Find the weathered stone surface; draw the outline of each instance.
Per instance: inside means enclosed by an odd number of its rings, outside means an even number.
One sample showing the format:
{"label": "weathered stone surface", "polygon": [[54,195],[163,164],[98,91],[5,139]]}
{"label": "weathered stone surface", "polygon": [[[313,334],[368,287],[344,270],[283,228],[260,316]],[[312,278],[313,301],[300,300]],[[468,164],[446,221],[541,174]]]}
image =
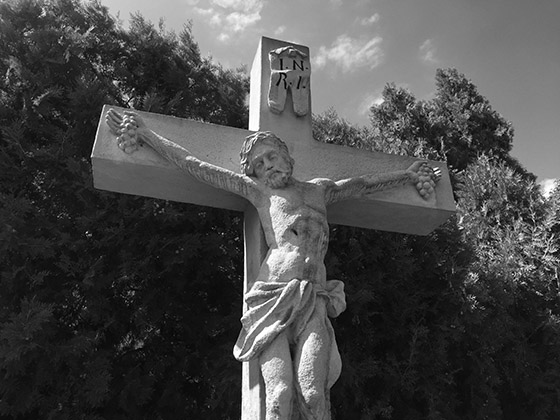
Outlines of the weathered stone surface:
{"label": "weathered stone surface", "polygon": [[[92,161],[95,187],[104,190],[197,204],[240,211],[244,210],[248,202],[239,196],[216,189],[187,176],[178,168],[148,148],[142,148],[133,154],[127,154],[118,148],[115,135],[111,134],[105,120],[108,109],[113,108],[122,113],[124,109],[107,105],[103,108],[92,154]],[[188,147],[193,154],[210,163],[235,171],[239,171],[239,150],[248,131],[244,130],[193,121],[152,113],[138,112],[153,130],[183,146]]]}
{"label": "weathered stone surface", "polygon": [[293,112],[299,117],[307,115],[310,109],[310,95],[309,97],[311,66],[308,55],[291,46],[276,49],[269,52],[270,67],[271,72],[268,95],[268,104],[271,111],[277,113],[283,112],[288,94],[290,91],[292,99]]}
{"label": "weathered stone surface", "polygon": [[[130,113],[125,118],[123,109],[110,111],[104,108],[92,156],[96,188],[245,211],[245,305],[242,330],[234,352],[244,363],[242,419],[330,419],[329,390],[339,376],[341,366],[333,331],[328,316],[337,316],[345,307],[342,282],[328,279],[323,261],[328,243],[328,222],[407,233],[426,234],[443,222],[455,209],[446,167],[443,163],[431,162],[438,172],[413,158],[381,154],[315,142],[311,135],[310,69],[305,64],[309,56],[308,48],[263,37],[252,68],[250,126],[257,133],[146,113]],[[244,175],[238,172],[239,149],[244,149]],[[272,131],[285,141],[286,145],[263,129]],[[284,90],[274,92],[270,87],[276,85]],[[138,149],[138,139],[147,146]]]}
{"label": "weathered stone surface", "polygon": [[[233,194],[224,192],[185,176],[179,169],[145,147],[132,154],[123,153],[118,147],[114,137],[103,122],[109,106],[104,106],[92,155],[95,188],[107,190],[242,211],[247,207],[247,201]],[[422,235],[427,234],[446,220],[455,211],[447,169],[442,162],[429,162],[432,166],[441,168],[443,176],[437,185],[435,198],[428,201],[419,196],[413,185],[375,193],[367,198],[336,203],[328,208],[329,223]],[[308,180],[319,177],[327,177],[334,180],[349,178],[366,174],[384,173],[406,169],[415,159],[408,157],[382,154],[316,142],[309,142],[304,138],[298,138],[298,133],[287,133],[283,130],[287,134],[284,140],[295,158],[294,175],[297,179]],[[149,127],[163,136],[185,147],[200,159],[235,172],[239,171],[239,151],[245,137],[250,131],[192,121],[156,114],[139,112]],[[303,145],[296,142],[303,139]]]}

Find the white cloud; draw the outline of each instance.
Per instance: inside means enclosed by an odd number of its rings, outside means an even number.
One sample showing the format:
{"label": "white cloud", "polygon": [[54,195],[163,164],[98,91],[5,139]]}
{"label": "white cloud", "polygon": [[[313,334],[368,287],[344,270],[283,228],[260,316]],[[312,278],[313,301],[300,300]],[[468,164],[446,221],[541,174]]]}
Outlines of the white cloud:
{"label": "white cloud", "polygon": [[204,17],[209,24],[215,27],[219,27],[222,26],[222,16],[212,8],[206,9],[195,7],[193,10],[200,15]]}
{"label": "white cloud", "polygon": [[274,32],[275,35],[277,36],[283,34],[286,30],[287,29],[285,25],[281,25],[283,26],[279,26]]}
{"label": "white cloud", "polygon": [[428,39],[423,42],[419,49],[420,56],[422,60],[427,63],[436,63],[439,61],[436,57],[436,48],[432,39]]}
{"label": "white cloud", "polygon": [[231,36],[225,33],[222,33],[218,35],[218,40],[222,42],[226,42],[229,41],[230,37]]}
{"label": "white cloud", "polygon": [[218,14],[213,14],[210,20],[210,24],[216,27],[218,27],[222,25],[222,17]]}
{"label": "white cloud", "polygon": [[371,39],[355,39],[345,34],[339,36],[329,48],[321,46],[318,53],[315,58],[314,62],[315,68],[319,69],[325,67],[329,61],[340,67],[345,72],[349,72],[360,67],[368,67],[372,69],[380,65],[383,61],[384,53],[381,47],[382,37],[376,36]]}
{"label": "white cloud", "polygon": [[260,20],[260,12],[250,14],[246,14],[238,12],[233,12],[226,16],[226,21],[229,25],[229,29],[234,32],[238,32],[242,31],[249,26],[254,24]]}
{"label": "white cloud", "polygon": [[[226,42],[231,39],[233,34],[243,31],[259,22],[261,18],[261,13],[265,0],[209,0],[209,8],[196,7],[192,10],[207,18],[210,25],[221,28],[221,32],[218,36],[219,41]],[[198,4],[199,0],[187,0],[189,1]]]}
{"label": "white cloud", "polygon": [[220,27],[222,23],[222,17],[219,12],[216,11],[212,8],[208,8],[204,9],[204,8],[195,7],[194,6],[193,11],[200,15],[204,17],[207,22],[211,25],[215,27]]}
{"label": "white cloud", "polygon": [[211,4],[218,6],[225,9],[231,9],[237,11],[247,11],[249,14],[258,9],[260,10],[263,4],[263,0],[210,0]]}
{"label": "white cloud", "polygon": [[560,179],[545,179],[538,183],[540,184],[539,185],[542,193],[547,199],[549,197],[555,187],[555,186],[559,185],[560,181]]}
{"label": "white cloud", "polygon": [[195,12],[201,15],[202,16],[208,16],[213,14],[214,12],[214,10],[210,8],[206,9],[198,7],[194,7],[193,10]]}
{"label": "white cloud", "polygon": [[380,19],[380,17],[379,13],[376,13],[374,14],[368,18],[364,18],[360,20],[359,21],[361,25],[366,26],[371,25],[379,21]]}
{"label": "white cloud", "polygon": [[372,106],[377,105],[383,104],[384,100],[381,89],[379,89],[366,95],[363,98],[358,109],[360,115],[368,115],[369,111]]}

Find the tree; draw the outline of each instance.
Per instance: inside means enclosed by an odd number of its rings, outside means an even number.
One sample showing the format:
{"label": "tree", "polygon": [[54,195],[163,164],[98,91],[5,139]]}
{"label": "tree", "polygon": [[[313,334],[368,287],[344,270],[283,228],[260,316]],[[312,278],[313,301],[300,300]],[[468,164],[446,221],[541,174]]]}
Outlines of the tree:
{"label": "tree", "polygon": [[439,139],[441,135],[439,128],[433,121],[433,106],[429,103],[422,101],[417,101],[412,93],[393,84],[388,84],[383,91],[383,103],[370,108],[370,121],[375,134],[375,141],[376,147],[389,153],[401,154],[434,159],[443,159],[445,155],[444,150],[441,146]]}
{"label": "tree", "polygon": [[512,418],[555,418],[560,414],[556,391],[560,378],[560,360],[558,356],[560,332],[560,326],[557,321],[559,305],[556,269],[559,263],[554,236],[550,228],[550,206],[544,200],[536,184],[515,171],[502,161],[482,156],[461,174],[458,203],[463,237],[477,257],[470,266],[464,286],[465,300],[465,340],[462,346],[465,363],[461,371],[462,392],[470,396],[468,407],[474,417],[477,411],[491,417]]}
{"label": "tree", "polygon": [[325,143],[338,144],[358,148],[371,149],[372,141],[372,132],[366,127],[358,127],[351,124],[343,118],[339,117],[333,107],[322,114],[313,116],[312,123],[313,135],[315,139]]}
{"label": "tree", "polygon": [[235,338],[241,306],[241,220],[237,214],[172,203],[94,191],[88,157],[102,104],[111,103],[244,127],[248,113],[242,101],[249,84],[244,74],[224,69],[201,57],[188,25],[179,36],[154,27],[139,16],[133,16],[130,30],[124,30],[99,2],[55,1],[22,1],[0,4],[1,69],[0,147],[0,268],[2,288],[0,318],[0,415],[9,418],[210,418],[226,418],[239,409],[239,365],[225,356]]}
{"label": "tree", "polygon": [[387,85],[383,92],[383,102],[371,108],[370,118],[372,126],[377,135],[380,146],[385,150],[395,153],[405,154],[434,159],[445,159],[451,168],[457,171],[463,170],[482,153],[494,156],[507,162],[518,171],[522,172],[527,176],[532,177],[514,158],[509,155],[512,146],[514,130],[511,124],[492,108],[488,100],[480,94],[473,83],[455,69],[438,69],[436,73],[436,95],[432,100],[419,101],[407,90],[392,84]]}
{"label": "tree", "polygon": [[548,199],[550,206],[550,211],[551,229],[553,233],[556,237],[560,239],[560,181],[556,180],[553,188]]}
{"label": "tree", "polygon": [[558,417],[560,402],[554,391],[560,381],[559,337],[558,238],[554,228],[559,220],[555,200],[544,201],[532,176],[509,155],[513,131],[465,77],[452,70],[438,71],[436,99],[418,102],[410,92],[391,84],[385,88],[383,104],[372,108],[372,134],[366,137],[331,111],[319,117],[315,135],[324,142],[345,133],[345,144],[357,144],[368,149],[450,161],[459,215],[425,238],[336,227],[332,229],[328,269],[334,276],[346,279],[348,310],[335,322],[345,368],[332,398],[337,412],[353,418],[413,418],[456,419],[501,418],[513,419]]}

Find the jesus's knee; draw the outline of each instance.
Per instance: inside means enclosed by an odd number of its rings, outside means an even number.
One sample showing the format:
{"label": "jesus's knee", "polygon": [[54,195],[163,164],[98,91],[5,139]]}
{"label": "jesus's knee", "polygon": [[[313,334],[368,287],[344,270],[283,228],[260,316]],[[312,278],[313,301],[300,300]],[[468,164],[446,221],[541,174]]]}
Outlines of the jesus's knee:
{"label": "jesus's knee", "polygon": [[281,420],[288,419],[290,416],[292,404],[292,387],[285,383],[281,382],[271,386],[266,387],[266,405],[267,419]]}
{"label": "jesus's knee", "polygon": [[314,388],[302,389],[302,395],[306,405],[309,410],[313,415],[315,419],[322,420],[325,418],[327,407],[326,396],[324,390],[312,387]]}
{"label": "jesus's knee", "polygon": [[291,403],[292,395],[292,386],[284,382],[280,382],[266,388],[267,399],[276,404],[280,404],[281,406],[285,406],[289,403]]}

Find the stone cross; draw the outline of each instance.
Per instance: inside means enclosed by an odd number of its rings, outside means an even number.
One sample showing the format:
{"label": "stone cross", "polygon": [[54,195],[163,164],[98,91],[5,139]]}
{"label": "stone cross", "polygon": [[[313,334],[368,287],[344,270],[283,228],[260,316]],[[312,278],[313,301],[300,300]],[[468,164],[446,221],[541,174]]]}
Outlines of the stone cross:
{"label": "stone cross", "polygon": [[[404,156],[389,155],[316,142],[312,137],[311,114],[311,65],[308,47],[262,37],[251,71],[249,131],[148,113],[138,112],[151,130],[184,147],[194,156],[203,161],[239,173],[239,151],[245,138],[254,131],[271,131],[287,143],[290,154],[295,158],[294,177],[302,182],[320,177],[336,180],[353,178],[367,174],[382,174],[407,169],[416,159]],[[122,153],[104,121],[110,106],[104,106],[92,155],[95,188],[106,190],[241,211],[245,213],[244,233],[245,239],[245,271],[244,294],[251,290],[267,252],[267,247],[257,212],[249,202],[238,195],[207,185],[189,176],[148,148],[143,148],[132,154]],[[341,201],[327,208],[329,223],[405,233],[425,235],[444,222],[455,210],[447,168],[443,162],[430,162],[430,167],[439,168],[441,176],[434,193],[427,199],[420,196],[414,185],[407,185],[378,192],[356,199]],[[263,381],[257,361],[243,362],[242,420],[265,420],[265,399]],[[294,420],[300,418],[294,412]]]}

